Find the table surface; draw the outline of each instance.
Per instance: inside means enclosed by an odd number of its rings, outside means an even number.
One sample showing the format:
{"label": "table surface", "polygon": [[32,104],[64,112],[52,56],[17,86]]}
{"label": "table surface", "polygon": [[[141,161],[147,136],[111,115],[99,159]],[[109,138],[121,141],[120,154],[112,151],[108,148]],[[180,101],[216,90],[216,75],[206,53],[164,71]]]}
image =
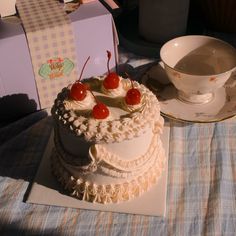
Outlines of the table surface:
{"label": "table surface", "polygon": [[[186,123],[170,120],[166,120],[170,125],[169,158],[167,195],[167,213],[165,218],[157,217],[85,210],[25,203],[26,194],[34,178],[52,129],[52,118],[44,111],[39,111],[8,125],[0,128],[0,235],[113,235],[224,235],[236,235],[236,117],[221,122],[204,124],[194,123]],[[135,60],[130,60],[129,55],[124,53],[121,62],[129,73],[134,74],[144,72],[144,64],[152,62],[138,56]]]}

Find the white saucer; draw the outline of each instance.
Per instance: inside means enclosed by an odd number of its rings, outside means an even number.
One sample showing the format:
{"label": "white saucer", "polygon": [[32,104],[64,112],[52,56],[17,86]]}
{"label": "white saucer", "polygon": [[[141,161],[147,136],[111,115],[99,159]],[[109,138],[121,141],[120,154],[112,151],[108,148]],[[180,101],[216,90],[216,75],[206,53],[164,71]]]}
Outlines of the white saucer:
{"label": "white saucer", "polygon": [[183,102],[178,99],[177,95],[177,91],[175,87],[170,83],[164,70],[158,63],[145,73],[145,74],[142,78],[142,82],[157,95],[158,101],[159,99],[161,109],[161,113],[169,118],[174,119],[181,121],[195,122],[206,123],[220,121],[227,119],[236,115],[236,77],[234,73],[224,86],[216,91],[213,98],[209,103],[203,104],[192,104]]}

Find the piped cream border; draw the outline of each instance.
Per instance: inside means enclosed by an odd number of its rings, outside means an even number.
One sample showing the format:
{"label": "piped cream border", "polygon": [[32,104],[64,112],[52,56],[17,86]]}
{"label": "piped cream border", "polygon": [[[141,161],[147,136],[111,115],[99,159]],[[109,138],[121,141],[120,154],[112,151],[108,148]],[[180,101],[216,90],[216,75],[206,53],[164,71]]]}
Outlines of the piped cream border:
{"label": "piped cream border", "polygon": [[162,146],[159,155],[157,156],[155,164],[147,171],[128,181],[127,180],[118,184],[97,185],[96,183],[89,182],[82,178],[76,178],[72,175],[66,170],[61,162],[55,149],[52,151],[51,158],[51,164],[53,173],[64,188],[66,190],[70,193],[70,195],[81,200],[105,204],[110,203],[117,203],[130,200],[134,198],[139,196],[150,189],[154,185],[157,183],[165,167],[166,161],[165,152]]}

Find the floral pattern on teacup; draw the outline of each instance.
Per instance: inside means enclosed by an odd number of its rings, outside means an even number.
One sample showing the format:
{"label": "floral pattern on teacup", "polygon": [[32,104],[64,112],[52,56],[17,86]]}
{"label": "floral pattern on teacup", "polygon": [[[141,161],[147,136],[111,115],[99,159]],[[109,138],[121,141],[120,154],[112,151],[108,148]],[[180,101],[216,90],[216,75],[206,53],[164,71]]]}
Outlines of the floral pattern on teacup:
{"label": "floral pattern on teacup", "polygon": [[216,80],[216,77],[212,77],[208,80],[211,82],[216,82],[217,78]]}
{"label": "floral pattern on teacup", "polygon": [[177,72],[173,72],[173,76],[180,79],[181,78],[181,74]]}

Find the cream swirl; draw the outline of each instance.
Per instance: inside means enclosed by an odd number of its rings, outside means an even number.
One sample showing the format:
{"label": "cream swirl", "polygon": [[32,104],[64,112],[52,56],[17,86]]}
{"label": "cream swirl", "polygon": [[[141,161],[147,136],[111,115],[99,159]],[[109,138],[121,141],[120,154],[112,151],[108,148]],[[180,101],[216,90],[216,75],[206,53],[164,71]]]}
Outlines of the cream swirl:
{"label": "cream swirl", "polygon": [[88,90],[86,96],[82,101],[81,101],[69,99],[65,99],[63,103],[65,108],[65,110],[82,110],[84,109],[89,110],[93,108],[93,107],[96,103],[94,98],[90,92]]}
{"label": "cream swirl", "polygon": [[124,96],[126,91],[125,91],[122,81],[124,80],[123,78],[119,76],[120,82],[119,81],[119,86],[115,89],[106,89],[103,85],[103,84],[102,82],[101,88],[102,92],[107,95],[113,97]]}
{"label": "cream swirl", "polygon": [[125,101],[125,99],[122,100],[122,106],[126,111],[131,112],[138,111],[136,110],[142,109],[142,107],[144,103],[143,104],[143,100],[141,97],[141,102],[139,104],[135,105],[128,105]]}
{"label": "cream swirl", "polygon": [[141,102],[138,104],[134,105],[130,105],[126,103],[125,98],[125,96],[123,100],[122,101],[122,105],[123,109],[129,112],[133,112],[138,110],[142,108],[145,102],[145,96],[142,95],[145,94],[145,90],[143,90],[141,86],[135,81],[133,81],[133,86],[130,79],[123,79],[122,81],[122,85],[126,92],[127,92],[129,89],[134,88],[139,90],[141,94]]}

